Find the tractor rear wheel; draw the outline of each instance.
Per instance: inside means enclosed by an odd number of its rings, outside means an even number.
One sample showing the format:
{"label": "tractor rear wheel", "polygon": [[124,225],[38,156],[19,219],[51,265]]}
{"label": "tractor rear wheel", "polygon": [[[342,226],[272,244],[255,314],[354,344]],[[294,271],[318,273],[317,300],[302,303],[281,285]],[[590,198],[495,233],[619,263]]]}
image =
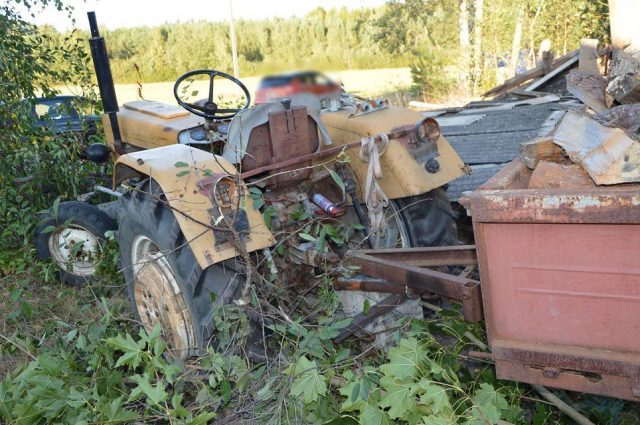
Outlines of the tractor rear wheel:
{"label": "tractor rear wheel", "polygon": [[405,247],[421,247],[454,245],[458,244],[457,227],[449,199],[444,188],[438,188],[421,195],[404,198],[394,201],[396,207],[400,212],[404,226],[409,237],[409,244]]}
{"label": "tractor rear wheel", "polygon": [[[401,248],[435,246],[452,245],[458,244],[457,230],[452,209],[445,188],[438,188],[424,194],[391,201],[385,214],[387,227],[385,235],[378,244],[378,248]],[[392,310],[368,323],[365,329],[375,335],[375,345],[382,347],[389,343],[388,332],[397,326],[397,318],[421,318],[423,313],[419,302],[415,299],[409,299]],[[338,296],[341,301],[344,313],[348,316],[354,316],[364,311],[366,302],[373,306],[389,295],[384,293],[355,291],[339,291]],[[345,217],[347,221],[353,222],[358,218],[350,208]],[[359,248],[369,248],[360,241],[354,240]]]}
{"label": "tractor rear wheel", "polygon": [[245,278],[230,268],[217,264],[203,270],[199,266],[159,185],[153,179],[146,179],[135,190],[121,197],[122,216],[118,233],[123,271],[127,282],[129,296],[135,316],[148,333],[157,325],[161,325],[170,356],[183,359],[199,354],[210,344],[214,326],[213,313],[216,306],[229,302],[238,296]]}

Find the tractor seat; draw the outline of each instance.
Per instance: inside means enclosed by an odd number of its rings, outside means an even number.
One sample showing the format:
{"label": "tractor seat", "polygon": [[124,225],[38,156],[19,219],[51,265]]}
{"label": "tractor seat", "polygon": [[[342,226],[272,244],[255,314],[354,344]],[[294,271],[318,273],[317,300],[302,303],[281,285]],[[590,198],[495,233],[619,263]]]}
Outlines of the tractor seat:
{"label": "tractor seat", "polygon": [[[229,128],[229,142],[225,147],[223,157],[236,164],[240,164],[243,171],[250,171],[268,165],[285,161],[316,152],[320,149],[320,134],[327,144],[328,134],[319,121],[319,107],[318,114],[310,113],[306,104],[288,104],[283,102],[264,104],[246,110],[236,116]],[[268,181],[271,187],[280,187],[308,179],[312,170],[304,168],[310,165],[310,161],[269,173],[275,176]],[[313,115],[318,116],[317,121]],[[291,172],[281,173],[287,170]]]}

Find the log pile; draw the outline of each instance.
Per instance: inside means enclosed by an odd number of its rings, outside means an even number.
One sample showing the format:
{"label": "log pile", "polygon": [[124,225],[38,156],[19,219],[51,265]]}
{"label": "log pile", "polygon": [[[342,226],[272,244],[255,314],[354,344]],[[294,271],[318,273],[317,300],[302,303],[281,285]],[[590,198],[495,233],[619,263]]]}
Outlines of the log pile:
{"label": "log pile", "polygon": [[606,55],[600,56],[597,40],[586,39],[581,42],[578,68],[570,71],[566,77],[568,91],[584,103],[586,108],[569,110],[549,136],[521,144],[520,157],[533,172],[529,188],[556,188],[585,187],[596,185],[610,185],[640,182],[640,64],[639,55],[621,48],[608,48]]}

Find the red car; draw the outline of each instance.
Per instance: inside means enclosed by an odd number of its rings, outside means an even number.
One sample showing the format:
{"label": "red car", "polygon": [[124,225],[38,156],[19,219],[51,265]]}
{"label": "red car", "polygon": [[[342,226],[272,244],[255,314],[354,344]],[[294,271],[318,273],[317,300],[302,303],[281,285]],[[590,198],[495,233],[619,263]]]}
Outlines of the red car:
{"label": "red car", "polygon": [[339,94],[342,90],[342,86],[328,78],[324,74],[314,71],[303,71],[264,77],[261,81],[256,92],[254,103],[259,104],[268,102],[300,93],[310,93],[320,96],[324,96],[334,94]]}

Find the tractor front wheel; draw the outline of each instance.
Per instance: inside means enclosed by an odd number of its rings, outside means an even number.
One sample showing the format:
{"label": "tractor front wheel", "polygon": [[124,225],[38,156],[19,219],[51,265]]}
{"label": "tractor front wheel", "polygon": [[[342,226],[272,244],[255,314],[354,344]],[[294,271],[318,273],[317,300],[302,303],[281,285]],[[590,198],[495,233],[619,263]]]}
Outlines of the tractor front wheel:
{"label": "tractor front wheel", "polygon": [[213,319],[214,308],[217,304],[229,302],[237,296],[244,281],[244,277],[228,267],[214,265],[202,270],[198,264],[160,187],[154,180],[146,179],[135,190],[120,197],[122,215],[118,234],[123,272],[127,282],[128,292],[136,318],[148,333],[158,324],[161,326],[170,356],[183,359],[200,354],[209,344],[212,337],[214,324]]}
{"label": "tractor front wheel", "polygon": [[48,211],[35,230],[35,242],[37,255],[40,260],[51,258],[60,270],[60,278],[66,283],[72,286],[78,286],[91,281],[96,271],[104,245],[105,233],[118,227],[115,221],[96,206],[87,203],[75,201],[61,202],[56,211]]}

